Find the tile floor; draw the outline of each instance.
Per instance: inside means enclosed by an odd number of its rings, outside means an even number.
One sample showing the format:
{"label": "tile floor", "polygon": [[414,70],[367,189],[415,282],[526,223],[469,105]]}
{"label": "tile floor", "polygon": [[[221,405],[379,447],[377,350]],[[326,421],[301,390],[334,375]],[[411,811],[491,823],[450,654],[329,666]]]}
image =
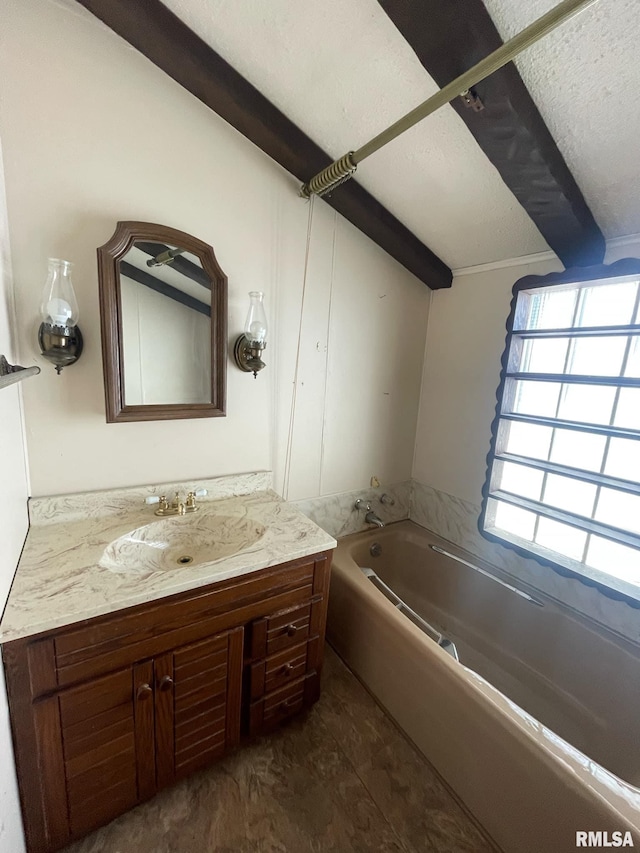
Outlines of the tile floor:
{"label": "tile floor", "polygon": [[370,853],[500,853],[459,804],[427,762],[403,736],[337,656],[327,647],[322,698],[307,715],[240,749],[221,762],[171,788],[89,836],[65,849],[64,853]]}

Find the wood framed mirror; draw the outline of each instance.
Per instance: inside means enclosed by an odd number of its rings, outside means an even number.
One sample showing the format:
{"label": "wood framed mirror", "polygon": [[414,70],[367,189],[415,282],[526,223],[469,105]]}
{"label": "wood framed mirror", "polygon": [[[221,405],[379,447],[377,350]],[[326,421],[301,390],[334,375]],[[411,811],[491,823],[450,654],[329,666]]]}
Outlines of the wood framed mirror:
{"label": "wood framed mirror", "polygon": [[121,220],[110,240],[97,250],[106,413],[107,423],[188,418],[225,416],[227,308],[227,279],[217,261],[212,247],[192,235],[163,225]]}

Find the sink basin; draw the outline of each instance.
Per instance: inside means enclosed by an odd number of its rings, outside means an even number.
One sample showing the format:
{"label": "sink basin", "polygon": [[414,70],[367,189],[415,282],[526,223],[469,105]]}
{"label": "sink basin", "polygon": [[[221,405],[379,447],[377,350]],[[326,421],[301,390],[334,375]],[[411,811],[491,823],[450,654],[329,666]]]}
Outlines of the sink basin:
{"label": "sink basin", "polygon": [[191,568],[231,556],[252,546],[264,535],[265,527],[247,518],[210,514],[194,514],[183,517],[173,517],[152,522],[136,529],[111,542],[105,549],[98,565],[117,573],[144,575],[154,572]]}

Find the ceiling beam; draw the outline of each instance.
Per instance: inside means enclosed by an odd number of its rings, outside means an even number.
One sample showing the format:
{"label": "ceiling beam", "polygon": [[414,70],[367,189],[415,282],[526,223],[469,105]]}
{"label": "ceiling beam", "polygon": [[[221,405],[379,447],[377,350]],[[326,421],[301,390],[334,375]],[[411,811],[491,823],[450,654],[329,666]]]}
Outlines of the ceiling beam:
{"label": "ceiling beam", "polygon": [[[330,164],[334,159],[329,156],[221,57],[158,0],[135,2],[131,0],[77,0],[152,62],[204,103],[303,183]],[[331,206],[432,289],[450,287],[452,279],[451,269],[359,184],[350,180],[334,194],[323,198]]]}
{"label": "ceiling beam", "polygon": [[[602,264],[606,243],[578,186],[514,64],[510,63],[475,86],[474,91],[484,107],[477,112],[457,97],[452,104],[504,181],[566,267]],[[379,0],[381,6],[414,51],[421,63],[441,88],[504,43],[481,0]]]}
{"label": "ceiling beam", "polygon": [[145,271],[138,268],[124,260],[120,262],[120,274],[142,285],[187,307],[205,315],[211,318],[211,310],[210,306]]}

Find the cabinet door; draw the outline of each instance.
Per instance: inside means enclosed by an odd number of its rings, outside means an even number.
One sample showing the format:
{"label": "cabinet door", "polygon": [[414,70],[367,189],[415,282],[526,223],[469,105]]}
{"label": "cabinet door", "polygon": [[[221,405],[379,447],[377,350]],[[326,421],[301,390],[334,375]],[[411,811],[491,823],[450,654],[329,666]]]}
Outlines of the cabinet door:
{"label": "cabinet door", "polygon": [[240,707],[242,672],[242,651],[243,629],[237,628],[166,654],[155,660],[157,786],[162,787],[212,762],[238,743],[240,732]]}
{"label": "cabinet door", "polygon": [[63,767],[70,835],[75,837],[102,825],[152,794],[155,786],[155,774],[153,740],[153,668],[150,661],[94,680],[60,694],[57,698],[59,709]]}

